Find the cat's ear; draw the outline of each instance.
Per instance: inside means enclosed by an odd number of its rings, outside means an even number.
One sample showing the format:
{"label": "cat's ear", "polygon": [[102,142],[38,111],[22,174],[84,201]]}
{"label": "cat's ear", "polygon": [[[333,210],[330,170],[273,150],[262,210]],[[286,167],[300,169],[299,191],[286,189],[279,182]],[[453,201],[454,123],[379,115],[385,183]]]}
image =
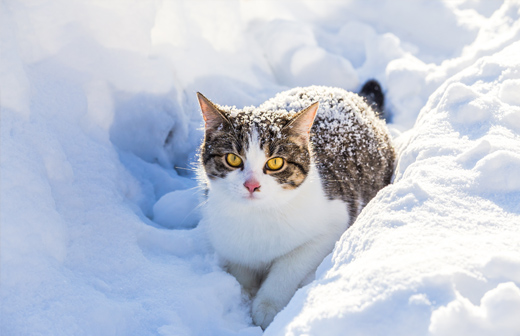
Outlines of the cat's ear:
{"label": "cat's ear", "polygon": [[229,122],[223,114],[212,102],[199,92],[197,92],[197,95],[205,124],[205,129],[207,130],[218,129],[222,125]]}
{"label": "cat's ear", "polygon": [[290,133],[297,135],[307,140],[309,139],[310,135],[311,128],[313,124],[317,111],[319,107],[319,102],[316,102],[311,105],[297,114],[284,128],[288,129]]}

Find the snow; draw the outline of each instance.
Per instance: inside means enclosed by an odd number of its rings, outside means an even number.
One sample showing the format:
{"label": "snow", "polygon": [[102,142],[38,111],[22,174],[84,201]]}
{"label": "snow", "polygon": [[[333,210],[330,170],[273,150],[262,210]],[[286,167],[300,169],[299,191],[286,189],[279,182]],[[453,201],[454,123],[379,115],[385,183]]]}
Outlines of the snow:
{"label": "snow", "polygon": [[516,1],[412,1],[286,2],[116,1],[25,0],[0,2],[0,96],[1,109],[0,168],[0,334],[5,335],[260,335],[263,331],[251,324],[250,303],[242,297],[237,281],[221,269],[197,222],[200,202],[195,173],[196,150],[203,136],[195,92],[200,91],[216,103],[238,107],[257,105],[292,86],[328,85],[356,91],[368,78],[375,78],[383,84],[392,121],[390,127],[399,151],[395,182],[380,192],[368,205],[318,269],[316,280],[300,290],[264,334],[269,335],[404,335],[518,335],[520,304],[520,172],[520,3]]}
{"label": "snow", "polygon": [[431,331],[433,335],[451,335],[455,334],[462,335],[476,334],[483,335],[516,335],[520,329],[520,322],[509,312],[518,312],[520,309],[520,290],[513,282],[499,284],[497,287],[485,293],[481,300],[481,306],[475,306],[467,299],[459,295],[456,300],[449,303],[446,307],[442,307],[435,311],[432,315]]}
{"label": "snow", "polygon": [[202,201],[203,197],[197,190],[189,189],[178,190],[168,193],[159,199],[153,206],[153,221],[163,227],[173,229],[192,228],[196,227],[201,218],[200,209],[199,205]]}

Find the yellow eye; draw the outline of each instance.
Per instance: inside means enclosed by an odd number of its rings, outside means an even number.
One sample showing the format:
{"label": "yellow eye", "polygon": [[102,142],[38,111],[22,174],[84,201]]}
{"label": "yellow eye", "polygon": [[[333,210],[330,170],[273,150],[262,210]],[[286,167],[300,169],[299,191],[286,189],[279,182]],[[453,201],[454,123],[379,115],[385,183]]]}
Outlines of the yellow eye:
{"label": "yellow eye", "polygon": [[229,165],[233,167],[238,167],[242,165],[242,159],[236,155],[231,153],[230,153],[226,155],[226,160]]}
{"label": "yellow eye", "polygon": [[277,158],[273,158],[267,161],[266,166],[267,169],[275,171],[281,169],[284,163],[284,159],[279,157],[275,157]]}

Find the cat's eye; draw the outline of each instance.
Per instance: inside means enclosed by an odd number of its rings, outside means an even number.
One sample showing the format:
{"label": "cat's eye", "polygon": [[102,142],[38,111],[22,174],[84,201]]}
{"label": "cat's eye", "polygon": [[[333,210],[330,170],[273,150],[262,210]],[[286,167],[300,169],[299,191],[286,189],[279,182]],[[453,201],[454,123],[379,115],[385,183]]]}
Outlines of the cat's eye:
{"label": "cat's eye", "polygon": [[230,153],[226,155],[226,160],[229,165],[233,167],[240,167],[242,164],[242,159],[238,156],[234,154]]}
{"label": "cat's eye", "polygon": [[267,161],[266,166],[266,168],[273,171],[281,169],[284,163],[284,159],[279,157],[275,157],[277,158],[273,158]]}

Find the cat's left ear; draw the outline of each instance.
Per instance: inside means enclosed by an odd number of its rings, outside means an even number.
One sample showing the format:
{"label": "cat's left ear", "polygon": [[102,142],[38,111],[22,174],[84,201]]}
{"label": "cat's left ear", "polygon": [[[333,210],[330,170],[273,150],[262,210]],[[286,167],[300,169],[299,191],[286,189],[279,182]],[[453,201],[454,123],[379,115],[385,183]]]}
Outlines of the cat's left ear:
{"label": "cat's left ear", "polygon": [[307,140],[309,139],[310,135],[311,128],[313,124],[317,111],[319,107],[319,102],[316,102],[311,105],[297,114],[284,128],[286,128],[292,133],[302,137]]}
{"label": "cat's left ear", "polygon": [[225,116],[222,113],[212,102],[199,92],[197,92],[197,95],[205,123],[206,130],[216,129],[220,126],[228,122],[229,122]]}

